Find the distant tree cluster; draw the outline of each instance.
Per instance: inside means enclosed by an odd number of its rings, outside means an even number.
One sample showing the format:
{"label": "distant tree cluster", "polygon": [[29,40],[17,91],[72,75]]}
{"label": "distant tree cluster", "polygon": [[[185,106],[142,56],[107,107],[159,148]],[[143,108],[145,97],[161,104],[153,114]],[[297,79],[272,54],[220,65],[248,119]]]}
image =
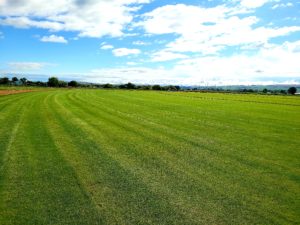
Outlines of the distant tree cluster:
{"label": "distant tree cluster", "polygon": [[266,88],[261,90],[257,89],[246,88],[236,89],[227,89],[216,87],[205,87],[193,88],[183,87],[171,85],[137,85],[130,82],[125,84],[115,85],[109,83],[103,84],[84,83],[73,80],[68,82],[60,80],[56,77],[49,77],[48,82],[36,81],[31,81],[24,77],[22,78],[13,77],[10,79],[7,77],[0,77],[0,85],[26,86],[54,87],[57,88],[92,88],[115,89],[142,90],[168,91],[184,91],[207,92],[213,92],[236,93],[246,93],[269,94],[275,94],[275,95],[279,94],[284,95],[288,94],[293,95],[297,93],[297,87],[291,87],[287,90],[282,89],[280,90],[270,90]]}
{"label": "distant tree cluster", "polygon": [[[50,87],[78,87],[80,86],[78,82],[73,80],[74,81],[66,82],[55,77],[50,77],[48,80],[48,82],[36,81],[31,81],[24,77],[22,78],[12,77],[11,80],[7,77],[0,77],[0,85],[4,85],[21,86],[31,86]],[[85,85],[80,85],[83,87],[85,87]]]}
{"label": "distant tree cluster", "polygon": [[24,77],[19,79],[17,77],[13,77],[11,80],[7,77],[0,77],[0,85],[22,85],[33,84],[37,82],[26,81],[28,80]]}
{"label": "distant tree cluster", "polygon": [[166,86],[154,85],[137,85],[130,83],[126,83],[128,84],[115,85],[114,88],[125,89],[130,89],[147,90],[153,90],[170,91],[177,91],[181,90],[180,86],[176,86],[170,85]]}
{"label": "distant tree cluster", "polygon": [[181,90],[180,86],[166,85],[168,86],[154,85],[136,85],[132,83],[129,82],[129,83],[117,85],[110,84],[108,83],[103,85],[99,85],[101,89],[102,88],[106,88],[104,89],[111,88],[118,89],[141,90],[152,90],[169,91],[177,91]]}
{"label": "distant tree cluster", "polygon": [[297,93],[297,89],[295,87],[291,87],[288,89],[288,93],[293,95]]}
{"label": "distant tree cluster", "polygon": [[293,95],[297,93],[297,89],[295,87],[291,87],[287,90],[281,89],[274,89],[270,90],[266,88],[262,89],[253,89],[249,88],[235,89],[228,89],[211,87],[207,88],[203,87],[199,88],[194,88],[190,89],[190,88],[185,89],[186,91],[201,92],[213,92],[232,93],[250,93],[263,94],[282,95],[286,95],[288,94]]}

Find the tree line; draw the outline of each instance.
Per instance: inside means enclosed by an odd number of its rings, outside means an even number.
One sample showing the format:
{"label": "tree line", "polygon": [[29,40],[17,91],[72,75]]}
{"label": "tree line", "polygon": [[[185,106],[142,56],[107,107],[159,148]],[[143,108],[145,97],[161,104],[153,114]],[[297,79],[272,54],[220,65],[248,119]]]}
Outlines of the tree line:
{"label": "tree line", "polygon": [[294,95],[297,91],[296,87],[291,87],[287,90],[269,90],[265,88],[261,90],[254,90],[249,88],[237,89],[236,90],[219,88],[215,87],[199,88],[182,88],[177,85],[166,85],[162,86],[157,84],[155,85],[137,85],[130,82],[125,84],[116,85],[108,83],[104,84],[100,84],[86,83],[78,82],[74,80],[68,82],[60,80],[56,77],[50,77],[47,82],[37,81],[31,81],[24,77],[19,79],[20,78],[14,77],[11,80],[7,77],[0,77],[0,85],[25,86],[53,87],[58,88],[65,88],[69,87],[72,88],[76,87],[89,88],[93,88],[116,89],[147,90],[170,91],[179,91],[181,90],[186,91],[209,92],[225,92],[252,93],[275,94],[280,94],[284,95],[286,94],[290,94]]}
{"label": "tree line", "polygon": [[268,88],[258,89],[245,88],[235,89],[230,89],[214,87],[209,87],[205,88],[201,87],[202,88],[197,88],[187,89],[188,91],[197,92],[213,92],[232,93],[246,93],[263,94],[282,95],[288,95],[286,94],[295,95],[297,92],[297,88],[295,87],[290,87],[286,90],[287,89],[266,89]]}
{"label": "tree line", "polygon": [[19,79],[17,77],[13,77],[11,80],[7,77],[3,77],[1,78],[0,79],[0,85],[30,86],[51,87],[61,88],[68,87],[77,87],[90,88],[119,89],[131,89],[152,90],[158,90],[177,91],[181,90],[180,86],[169,85],[165,86],[155,85],[137,85],[130,82],[125,84],[115,85],[109,83],[103,84],[84,83],[73,80],[69,82],[64,81],[60,80],[56,77],[50,77],[47,82],[35,81],[31,81],[24,77]]}

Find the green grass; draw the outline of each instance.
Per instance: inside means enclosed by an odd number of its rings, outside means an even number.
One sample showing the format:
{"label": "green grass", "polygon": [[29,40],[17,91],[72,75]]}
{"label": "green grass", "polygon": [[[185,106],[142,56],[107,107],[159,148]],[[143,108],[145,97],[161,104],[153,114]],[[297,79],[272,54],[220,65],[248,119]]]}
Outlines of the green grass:
{"label": "green grass", "polygon": [[4,96],[0,96],[0,224],[182,224],[300,224],[300,98],[284,96],[272,96],[224,94],[180,93],[141,91],[97,90],[83,90],[64,90],[42,91]]}

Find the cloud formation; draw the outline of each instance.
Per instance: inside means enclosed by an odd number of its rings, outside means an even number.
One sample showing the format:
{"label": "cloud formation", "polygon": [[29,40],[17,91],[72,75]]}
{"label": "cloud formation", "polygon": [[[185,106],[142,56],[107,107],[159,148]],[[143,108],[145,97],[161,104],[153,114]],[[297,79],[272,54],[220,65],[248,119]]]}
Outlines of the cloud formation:
{"label": "cloud formation", "polygon": [[105,50],[113,49],[114,47],[113,46],[108,44],[105,44],[101,46],[100,49]]}
{"label": "cloud formation", "polygon": [[9,66],[12,71],[21,72],[42,70],[40,69],[44,68],[47,64],[48,66],[48,63],[32,62],[12,62],[8,63]]}
{"label": "cloud formation", "polygon": [[30,28],[30,27],[47,29],[54,32],[61,31],[71,31],[78,32],[80,37],[101,37],[107,35],[114,37],[122,36],[124,27],[133,20],[133,12],[139,9],[140,4],[148,3],[150,0],[72,0],[68,1],[60,0],[6,0],[0,0],[0,16],[3,17],[0,21],[0,25],[8,25],[20,28]]}
{"label": "cloud formation", "polygon": [[261,7],[265,4],[269,2],[275,1],[273,0],[240,0],[240,3],[242,7],[251,8],[256,8]]}
{"label": "cloud formation", "polygon": [[[237,8],[227,7],[223,5],[211,8],[204,8],[199,6],[180,4],[175,5],[169,5],[160,7],[148,13],[144,14],[144,20],[138,24],[148,33],[153,35],[172,34],[180,36],[167,44],[165,52],[197,52],[206,55],[218,53],[226,48],[233,46],[238,46],[268,43],[270,39],[283,36],[288,35],[294,32],[300,31],[300,26],[271,27],[257,26],[259,19],[255,16],[249,16],[239,17],[236,15],[232,16],[231,13]],[[268,1],[253,1],[253,3],[246,1],[241,1],[241,5],[252,7],[260,5]]]}
{"label": "cloud formation", "polygon": [[163,51],[154,52],[151,56],[151,61],[154,62],[161,62],[173,60],[179,59],[183,59],[188,58],[188,56],[183,54],[171,52],[169,51],[161,50]]}
{"label": "cloud formation", "polygon": [[48,36],[43,36],[40,40],[40,41],[45,42],[61,43],[64,43],[65,44],[69,42],[62,36],[52,35]]}
{"label": "cloud formation", "polygon": [[119,57],[131,55],[137,55],[141,53],[142,52],[138,49],[121,48],[120,48],[116,49],[115,48],[112,52],[115,56]]}

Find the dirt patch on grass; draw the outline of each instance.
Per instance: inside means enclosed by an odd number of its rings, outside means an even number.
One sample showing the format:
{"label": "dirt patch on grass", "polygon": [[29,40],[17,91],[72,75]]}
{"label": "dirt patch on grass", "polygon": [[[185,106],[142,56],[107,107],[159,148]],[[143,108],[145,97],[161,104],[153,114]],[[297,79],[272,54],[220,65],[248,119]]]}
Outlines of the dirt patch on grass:
{"label": "dirt patch on grass", "polygon": [[28,92],[32,92],[34,90],[0,90],[0,96],[3,95],[8,95],[22,93]]}

